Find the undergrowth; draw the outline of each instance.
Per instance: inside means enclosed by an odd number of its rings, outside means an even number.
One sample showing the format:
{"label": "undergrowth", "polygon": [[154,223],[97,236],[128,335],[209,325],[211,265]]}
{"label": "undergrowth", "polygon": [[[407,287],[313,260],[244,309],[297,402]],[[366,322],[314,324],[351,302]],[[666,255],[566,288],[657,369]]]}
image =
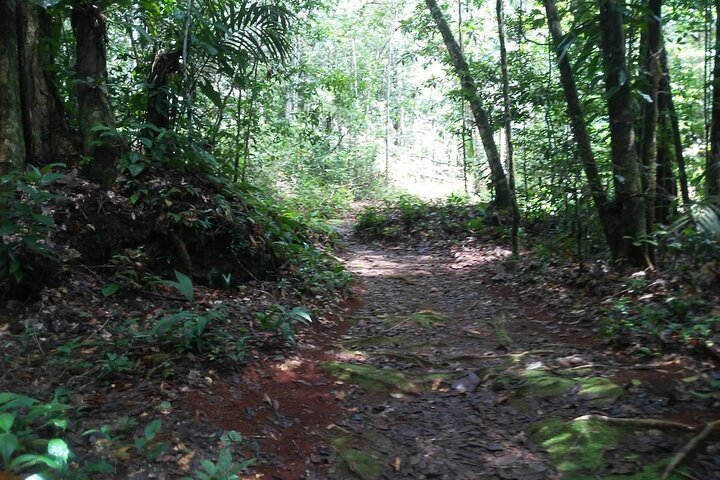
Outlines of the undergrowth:
{"label": "undergrowth", "polygon": [[365,207],[358,216],[355,232],[360,237],[367,240],[397,241],[404,240],[412,241],[442,238],[462,238],[469,235],[484,233],[497,225],[498,219],[485,204],[472,204],[467,197],[452,195],[443,200],[428,202],[412,195],[402,194],[384,200],[381,204]]}

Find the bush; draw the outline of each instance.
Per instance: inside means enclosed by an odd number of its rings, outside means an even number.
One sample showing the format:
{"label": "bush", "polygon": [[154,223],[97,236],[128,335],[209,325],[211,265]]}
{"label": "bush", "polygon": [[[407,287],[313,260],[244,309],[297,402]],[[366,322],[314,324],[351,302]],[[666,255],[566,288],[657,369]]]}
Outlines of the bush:
{"label": "bush", "polygon": [[65,175],[54,172],[57,165],[50,165],[40,169],[32,167],[24,171],[15,171],[0,177],[0,297],[29,297],[38,292],[44,285],[38,280],[48,277],[47,271],[53,268],[56,259],[50,243],[50,237],[56,225],[49,206],[50,201],[61,198],[45,188]]}

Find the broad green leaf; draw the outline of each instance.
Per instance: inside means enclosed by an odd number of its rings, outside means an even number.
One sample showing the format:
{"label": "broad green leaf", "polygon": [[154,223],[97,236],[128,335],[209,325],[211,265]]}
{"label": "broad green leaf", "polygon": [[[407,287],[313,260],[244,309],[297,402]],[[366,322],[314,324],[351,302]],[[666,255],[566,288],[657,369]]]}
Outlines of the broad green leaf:
{"label": "broad green leaf", "polygon": [[71,452],[67,444],[64,440],[57,438],[51,439],[48,444],[48,454],[55,458],[59,460],[64,464],[67,463],[68,459],[70,458]]}
{"label": "broad green leaf", "polygon": [[14,434],[8,433],[0,434],[0,456],[2,457],[4,466],[7,466],[12,455],[18,447],[18,442],[17,438]]}
{"label": "broad green leaf", "polygon": [[121,288],[120,285],[113,283],[109,283],[111,284],[105,285],[102,289],[102,293],[105,298],[109,297],[113,295]]}
{"label": "broad green leaf", "polygon": [[145,427],[144,431],[145,439],[149,441],[153,439],[162,428],[162,424],[160,420],[154,420]]}
{"label": "broad green leaf", "polygon": [[14,413],[2,413],[0,416],[0,429],[6,433],[10,432],[14,423],[15,417]]}

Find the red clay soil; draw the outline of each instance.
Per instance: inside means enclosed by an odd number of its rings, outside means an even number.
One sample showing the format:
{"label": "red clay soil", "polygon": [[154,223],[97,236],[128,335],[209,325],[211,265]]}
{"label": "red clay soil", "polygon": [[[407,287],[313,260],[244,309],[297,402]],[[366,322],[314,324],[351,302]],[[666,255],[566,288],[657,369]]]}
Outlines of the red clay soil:
{"label": "red clay soil", "polygon": [[[328,351],[331,342],[344,334],[349,327],[349,323],[336,318],[329,326],[319,326],[301,337],[312,343],[301,343],[289,356],[269,357],[258,354],[241,373],[226,380],[216,381],[207,388],[188,391],[182,402],[183,409],[192,413],[197,423],[210,423],[223,429],[237,431],[245,437],[246,443],[255,442],[259,449],[245,451],[247,458],[256,456],[259,451],[266,463],[260,462],[254,466],[252,478],[268,480],[295,480],[306,477],[309,469],[319,478],[324,478],[324,472],[328,467],[323,458],[316,453],[319,447],[328,447],[324,441],[325,433],[343,414],[338,401],[343,397],[334,380],[321,367],[322,362],[334,359]],[[355,301],[344,302],[342,310],[348,314],[358,307]]]}

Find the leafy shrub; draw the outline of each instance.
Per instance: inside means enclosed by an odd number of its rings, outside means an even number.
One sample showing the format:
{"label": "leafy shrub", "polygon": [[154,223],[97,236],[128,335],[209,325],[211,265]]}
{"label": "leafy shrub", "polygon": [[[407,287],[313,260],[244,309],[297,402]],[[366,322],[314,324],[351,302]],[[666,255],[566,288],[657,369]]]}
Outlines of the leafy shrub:
{"label": "leafy shrub", "polygon": [[0,395],[0,455],[4,471],[16,473],[31,471],[38,473],[48,470],[68,471],[67,462],[71,455],[68,447],[64,440],[55,436],[67,427],[66,411],[70,408],[56,399],[46,404],[26,396],[3,391]]}
{"label": "leafy shrub", "polygon": [[452,195],[443,201],[427,202],[410,195],[400,195],[384,201],[381,206],[368,206],[360,213],[356,226],[356,234],[365,239],[397,240],[405,236],[420,239],[447,237],[452,238],[463,237],[484,230],[486,223],[484,206],[471,204],[466,197]]}
{"label": "leafy shrub", "polygon": [[293,343],[297,340],[294,327],[294,323],[300,323],[308,325],[312,322],[312,318],[307,310],[301,307],[296,307],[289,309],[281,305],[276,305],[265,311],[259,312],[255,312],[255,316],[263,329],[279,333],[284,340]]}
{"label": "leafy shrub", "polygon": [[[28,287],[32,289],[33,284],[40,286],[40,271],[46,264],[54,262],[54,254],[49,242],[55,223],[49,208],[49,201],[61,198],[45,188],[65,175],[54,172],[58,165],[50,165],[41,169],[31,167],[25,171],[13,171],[0,178],[0,294],[23,295]],[[35,277],[32,282],[26,280],[31,276]]]}

